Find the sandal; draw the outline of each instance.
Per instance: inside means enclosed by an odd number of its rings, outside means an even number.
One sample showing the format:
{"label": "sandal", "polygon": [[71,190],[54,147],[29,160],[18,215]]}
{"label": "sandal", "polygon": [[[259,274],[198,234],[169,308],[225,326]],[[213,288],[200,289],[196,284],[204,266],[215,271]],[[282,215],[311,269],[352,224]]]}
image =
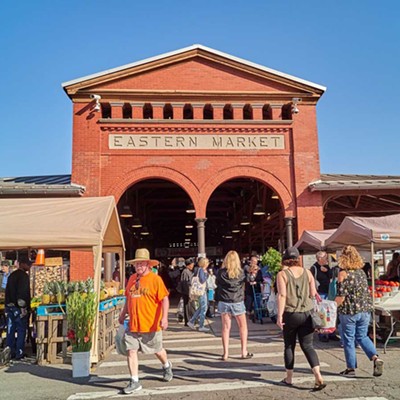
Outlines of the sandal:
{"label": "sandal", "polygon": [[340,372],[339,375],[347,376],[352,377],[356,376],[355,375],[355,370],[353,369],[346,368],[345,370]]}
{"label": "sandal", "polygon": [[254,355],[255,354],[251,353],[248,352],[247,354],[241,357],[241,359],[251,359]]}
{"label": "sandal", "polygon": [[283,385],[291,387],[292,385],[293,387],[293,383],[289,383],[285,380],[287,379],[286,378],[282,379],[279,383],[283,384]]}
{"label": "sandal", "polygon": [[324,389],[327,385],[327,384],[323,382],[318,382],[320,383],[315,383],[315,384],[312,390],[313,392],[318,391],[320,391]]}

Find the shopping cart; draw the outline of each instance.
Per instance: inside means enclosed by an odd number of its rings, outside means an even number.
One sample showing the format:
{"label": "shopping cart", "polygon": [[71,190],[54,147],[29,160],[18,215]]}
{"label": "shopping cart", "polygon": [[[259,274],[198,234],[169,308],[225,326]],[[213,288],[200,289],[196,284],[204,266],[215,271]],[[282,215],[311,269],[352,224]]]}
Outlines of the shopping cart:
{"label": "shopping cart", "polygon": [[264,323],[263,318],[267,316],[267,309],[266,305],[268,301],[264,298],[262,293],[257,293],[255,289],[255,285],[252,285],[253,297],[253,309],[254,307],[253,319],[252,319],[254,323],[258,321],[262,324]]}

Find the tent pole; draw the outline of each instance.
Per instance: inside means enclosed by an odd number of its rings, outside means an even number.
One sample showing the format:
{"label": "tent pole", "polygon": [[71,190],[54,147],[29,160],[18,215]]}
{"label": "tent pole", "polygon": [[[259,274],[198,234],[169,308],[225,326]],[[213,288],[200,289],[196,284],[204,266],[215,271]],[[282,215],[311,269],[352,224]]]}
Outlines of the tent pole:
{"label": "tent pole", "polygon": [[373,314],[373,341],[375,348],[376,346],[376,330],[375,309],[375,278],[374,257],[374,244],[371,240],[371,264],[372,290],[372,294]]}
{"label": "tent pole", "polygon": [[97,303],[95,323],[92,346],[90,355],[91,363],[98,363],[99,359],[98,348],[99,324],[99,308],[98,304],[100,300],[100,288],[101,276],[102,254],[102,246],[101,244],[97,246],[93,246],[94,266],[94,291],[96,294],[96,299]]}

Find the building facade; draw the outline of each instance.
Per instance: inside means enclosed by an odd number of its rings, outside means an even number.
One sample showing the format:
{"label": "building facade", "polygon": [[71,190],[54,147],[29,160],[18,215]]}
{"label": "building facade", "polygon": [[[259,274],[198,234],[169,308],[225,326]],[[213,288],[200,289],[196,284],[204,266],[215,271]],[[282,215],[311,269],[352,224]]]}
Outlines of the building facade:
{"label": "building facade", "polygon": [[[224,205],[228,218],[232,218],[236,213],[249,214],[257,201],[264,207],[268,206],[269,197],[278,196],[278,204],[249,235],[257,236],[261,230],[268,229],[268,221],[275,217],[281,246],[291,244],[296,233],[308,229],[323,229],[323,206],[321,192],[309,190],[309,183],[320,179],[320,172],[316,105],[325,87],[198,45],[190,47],[89,76],[64,83],[63,87],[73,103],[73,143],[72,182],[86,188],[85,196],[100,196],[113,195],[122,207],[130,189],[146,180],[171,182],[184,191],[194,206],[197,235],[198,254],[203,254],[208,243],[207,224],[212,223],[208,210],[210,199],[217,189],[227,182],[236,182],[235,189],[241,189],[242,202]],[[241,186],[240,180],[260,184],[263,189],[250,187],[253,199]],[[132,200],[130,205],[135,207],[135,195]],[[77,255],[83,264],[82,255]]]}

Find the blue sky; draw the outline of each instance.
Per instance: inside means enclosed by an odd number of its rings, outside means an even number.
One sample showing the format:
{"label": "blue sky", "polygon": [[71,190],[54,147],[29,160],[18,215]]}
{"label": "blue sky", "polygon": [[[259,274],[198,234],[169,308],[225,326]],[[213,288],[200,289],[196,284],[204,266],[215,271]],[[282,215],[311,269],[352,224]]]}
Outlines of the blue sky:
{"label": "blue sky", "polygon": [[21,0],[17,2],[3,2],[0,14],[0,106],[2,121],[0,128],[0,144],[2,151],[1,177],[33,175],[66,174],[71,173],[72,104],[60,86],[63,82],[185,47],[197,43],[328,87],[318,106],[318,118],[321,173],[383,174],[400,175],[400,155],[398,119],[400,84],[400,2],[396,0],[375,1],[367,0],[340,0],[329,2],[318,0],[296,1],[292,0],[202,1],[137,1],[71,0],[65,1]]}

